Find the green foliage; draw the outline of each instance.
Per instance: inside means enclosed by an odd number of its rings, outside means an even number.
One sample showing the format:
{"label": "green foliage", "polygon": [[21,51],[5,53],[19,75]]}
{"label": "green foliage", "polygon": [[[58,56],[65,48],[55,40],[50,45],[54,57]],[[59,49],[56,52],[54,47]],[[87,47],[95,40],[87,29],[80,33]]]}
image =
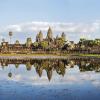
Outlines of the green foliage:
{"label": "green foliage", "polygon": [[65,42],[63,38],[59,38],[56,42],[59,48],[63,46],[64,46],[64,44]]}
{"label": "green foliage", "polygon": [[43,49],[47,49],[48,47],[48,42],[46,41],[42,41],[40,44]]}
{"label": "green foliage", "polygon": [[15,44],[20,44],[18,40],[16,40]]}
{"label": "green foliage", "polygon": [[15,67],[18,68],[19,66],[19,64],[15,64]]}
{"label": "green foliage", "polygon": [[81,38],[79,42],[80,44],[81,42],[81,45],[93,47],[91,46],[100,46],[100,39],[90,40],[88,40]]}
{"label": "green foliage", "polygon": [[30,62],[27,62],[26,64],[26,68],[27,70],[31,70],[32,64],[31,66]]}
{"label": "green foliage", "polygon": [[86,39],[84,38],[80,38],[80,42],[86,41]]}
{"label": "green foliage", "polygon": [[94,45],[96,45],[100,46],[100,39],[95,39],[94,41]]}
{"label": "green foliage", "polygon": [[38,47],[39,43],[38,42],[34,42],[33,45],[36,47]]}

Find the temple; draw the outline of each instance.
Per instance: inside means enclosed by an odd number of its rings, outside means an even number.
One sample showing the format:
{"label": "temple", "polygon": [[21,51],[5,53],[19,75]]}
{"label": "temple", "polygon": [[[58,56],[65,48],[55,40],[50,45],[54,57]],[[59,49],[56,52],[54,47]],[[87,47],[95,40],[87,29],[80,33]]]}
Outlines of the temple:
{"label": "temple", "polygon": [[66,34],[62,33],[61,37],[58,37],[58,35],[55,39],[53,36],[53,33],[51,28],[49,26],[49,29],[48,29],[46,38],[43,37],[43,35],[42,31],[39,31],[39,32],[36,37],[36,41],[33,43],[31,38],[27,38],[26,43],[25,44],[21,44],[17,39],[16,42],[13,44],[12,44],[8,42],[3,41],[1,44],[0,51],[2,53],[10,53],[8,52],[15,53],[29,53],[33,51],[40,50],[50,50],[57,49],[61,49],[64,44],[66,40],[65,39],[65,35]]}
{"label": "temple", "polygon": [[2,43],[1,41],[0,49],[0,53],[13,53],[26,54],[31,53],[29,54],[34,53],[47,53],[62,54],[60,53],[65,54],[63,53],[67,54],[84,53],[90,54],[88,53],[93,54],[100,54],[100,39],[90,40],[86,40],[88,39],[81,38],[78,43],[74,43],[74,41],[70,41],[66,40],[66,36],[64,32],[59,36],[54,37],[53,34],[51,27],[49,27],[47,31],[46,37],[44,37],[42,32],[41,29],[37,35],[36,34],[36,38],[35,42],[32,42],[32,38],[27,38],[26,42],[23,44],[21,44],[17,39],[14,44],[11,43],[11,39],[12,33],[10,30],[9,34],[10,38],[10,42],[8,42],[3,39]]}

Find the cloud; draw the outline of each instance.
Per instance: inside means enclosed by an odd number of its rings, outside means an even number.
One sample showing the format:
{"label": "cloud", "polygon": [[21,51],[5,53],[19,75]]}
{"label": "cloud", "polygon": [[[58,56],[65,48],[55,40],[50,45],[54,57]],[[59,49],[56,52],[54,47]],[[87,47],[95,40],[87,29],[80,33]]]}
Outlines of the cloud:
{"label": "cloud", "polygon": [[70,23],[66,23],[54,22],[36,22],[36,21],[25,23],[18,24],[14,25],[9,25],[5,27],[0,28],[0,32],[6,32],[10,31],[17,32],[30,32],[42,30],[43,31],[47,31],[48,27],[50,26],[55,33],[55,31],[57,32],[61,32],[76,33],[93,33],[99,31],[100,27],[100,22],[99,20],[94,22],[88,23],[72,23],[74,22]]}
{"label": "cloud", "polygon": [[7,26],[8,27],[4,30],[6,31],[10,31],[11,29],[11,31],[20,32],[22,31],[22,29],[20,25],[11,25]]}
{"label": "cloud", "polygon": [[[76,41],[74,42],[78,42],[80,38],[93,39],[100,37],[100,20],[96,20],[96,21],[88,23],[82,22],[77,22],[79,23],[73,22],[39,22],[35,21],[23,23],[13,25],[9,25],[2,27],[0,27],[0,41],[2,41],[2,37],[3,38],[8,41],[9,41],[8,38],[9,40],[8,36],[8,32],[11,31],[14,33],[15,33],[14,35],[13,36],[13,41],[17,40],[15,39],[17,38],[21,40],[21,42],[25,43],[24,42],[26,41],[24,41],[28,36],[32,37],[33,40],[35,40],[35,37],[33,36],[37,36],[36,35],[40,30],[43,31],[44,35],[44,39],[46,36],[46,34],[45,34],[47,31],[49,27],[51,27],[53,32],[54,38],[56,35],[60,35],[61,32],[65,32],[66,36],[66,39]],[[18,34],[17,35],[16,33],[20,33]],[[22,39],[23,36],[23,41]]]}

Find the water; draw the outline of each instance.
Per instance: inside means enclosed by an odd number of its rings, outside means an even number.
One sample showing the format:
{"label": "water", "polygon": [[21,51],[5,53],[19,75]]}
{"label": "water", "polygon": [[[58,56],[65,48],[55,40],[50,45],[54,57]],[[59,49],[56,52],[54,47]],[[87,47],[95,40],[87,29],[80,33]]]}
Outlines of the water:
{"label": "water", "polygon": [[100,100],[100,59],[91,59],[86,58],[82,59],[68,59],[64,60],[56,59],[55,60],[49,59],[41,60],[43,59],[35,60],[36,59],[24,60],[4,59],[0,59],[0,65],[1,63],[0,72],[0,100],[44,100],[69,100]]}

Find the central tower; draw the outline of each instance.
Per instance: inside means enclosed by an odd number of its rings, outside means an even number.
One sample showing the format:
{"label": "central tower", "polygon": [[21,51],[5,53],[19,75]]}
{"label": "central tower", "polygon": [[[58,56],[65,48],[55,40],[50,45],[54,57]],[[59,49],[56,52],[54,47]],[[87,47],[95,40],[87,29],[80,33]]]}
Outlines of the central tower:
{"label": "central tower", "polygon": [[49,39],[53,39],[53,36],[51,28],[49,27],[47,34],[47,37],[45,38]]}

